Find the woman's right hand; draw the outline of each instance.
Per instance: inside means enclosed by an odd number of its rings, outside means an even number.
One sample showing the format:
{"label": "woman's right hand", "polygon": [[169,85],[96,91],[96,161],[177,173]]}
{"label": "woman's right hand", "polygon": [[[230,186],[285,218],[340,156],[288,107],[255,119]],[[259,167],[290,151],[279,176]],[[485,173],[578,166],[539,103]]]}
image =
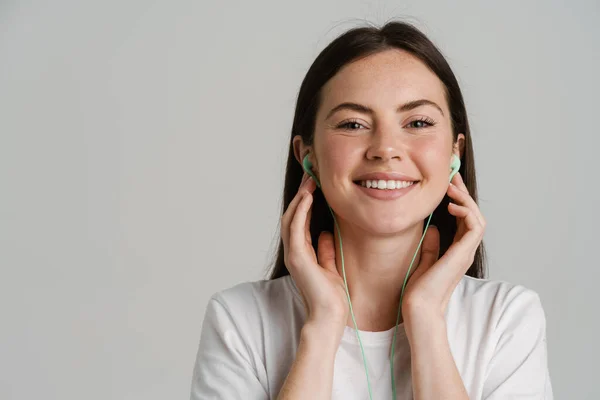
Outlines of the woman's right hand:
{"label": "woman's right hand", "polygon": [[334,235],[330,232],[321,232],[318,241],[318,259],[312,245],[310,229],[311,208],[316,182],[305,173],[297,194],[290,203],[281,220],[281,233],[284,249],[284,262],[303,298],[308,316],[307,322],[313,322],[317,325],[334,326],[339,329],[340,336],[348,320],[349,310],[344,282],[337,270],[335,260]]}

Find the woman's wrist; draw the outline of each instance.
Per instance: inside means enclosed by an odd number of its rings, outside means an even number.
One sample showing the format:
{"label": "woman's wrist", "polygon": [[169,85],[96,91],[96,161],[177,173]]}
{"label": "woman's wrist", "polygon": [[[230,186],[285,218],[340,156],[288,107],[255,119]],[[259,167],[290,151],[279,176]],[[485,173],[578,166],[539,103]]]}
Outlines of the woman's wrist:
{"label": "woman's wrist", "polygon": [[304,325],[301,331],[301,345],[311,352],[313,351],[322,355],[330,355],[334,356],[339,346],[344,330],[345,324],[341,324],[340,322],[326,321],[312,320],[309,319]]}
{"label": "woman's wrist", "polygon": [[311,320],[306,322],[301,330],[299,344],[294,361],[278,396],[278,400],[292,400],[308,398],[321,400],[331,398],[334,365],[335,357],[339,343],[338,330],[334,324]]}
{"label": "woman's wrist", "polygon": [[406,312],[405,324],[405,328],[409,342],[412,345],[414,338],[420,338],[427,341],[427,338],[433,335],[437,337],[440,332],[445,332],[446,327],[446,323],[444,315],[438,312],[434,312],[430,310],[422,308],[411,308],[410,311]]}

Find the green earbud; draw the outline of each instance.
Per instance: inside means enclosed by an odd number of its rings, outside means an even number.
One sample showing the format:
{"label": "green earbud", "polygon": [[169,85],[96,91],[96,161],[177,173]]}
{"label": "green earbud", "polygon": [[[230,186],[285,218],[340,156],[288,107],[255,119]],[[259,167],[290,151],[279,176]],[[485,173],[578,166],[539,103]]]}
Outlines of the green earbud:
{"label": "green earbud", "polygon": [[308,153],[304,156],[303,163],[302,162],[303,168],[307,173],[310,176],[314,179],[318,187],[321,188],[320,183],[318,179],[314,174],[312,171],[312,164],[309,159],[308,157]]}
{"label": "green earbud", "polygon": [[[309,159],[307,153],[304,158],[302,164],[304,169],[307,173],[310,176],[314,179],[318,187],[321,188],[320,183],[318,179],[312,171],[312,164]],[[451,163],[450,167],[451,171],[450,173],[449,182],[451,181],[455,174],[459,171],[461,164],[459,157],[453,154]]]}
{"label": "green earbud", "polygon": [[449,181],[450,182],[454,176],[459,170],[461,165],[460,158],[454,154],[453,153],[451,165],[450,167],[451,171]]}

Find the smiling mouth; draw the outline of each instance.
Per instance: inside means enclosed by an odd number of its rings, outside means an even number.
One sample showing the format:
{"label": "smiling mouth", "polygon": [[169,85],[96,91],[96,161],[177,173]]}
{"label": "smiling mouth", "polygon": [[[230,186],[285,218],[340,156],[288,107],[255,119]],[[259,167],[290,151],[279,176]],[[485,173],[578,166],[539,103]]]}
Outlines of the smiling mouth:
{"label": "smiling mouth", "polygon": [[372,189],[383,190],[396,190],[403,189],[409,187],[418,182],[419,181],[411,181],[389,180],[362,180],[360,181],[354,181],[354,183],[360,186]]}

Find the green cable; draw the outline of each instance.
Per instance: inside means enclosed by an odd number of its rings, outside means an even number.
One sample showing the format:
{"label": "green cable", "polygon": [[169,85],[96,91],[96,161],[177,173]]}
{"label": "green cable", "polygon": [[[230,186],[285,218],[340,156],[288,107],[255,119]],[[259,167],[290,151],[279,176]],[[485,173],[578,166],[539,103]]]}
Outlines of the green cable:
{"label": "green cable", "polygon": [[343,250],[340,229],[331,207],[327,204],[330,211],[332,215],[337,229],[339,240],[340,246],[340,250],[342,266],[342,271],[347,297],[352,318],[355,328],[361,351],[366,375],[369,397],[372,400],[372,395],[367,365],[363,347],[361,339],[359,334],[357,325],[353,311],[352,305],[349,293],[346,277],[344,262]]}
{"label": "green cable", "polygon": [[[369,399],[372,400],[372,394],[365,354],[353,310],[346,277],[343,252],[342,242],[340,229],[334,214],[328,203],[327,205],[332,215],[338,234],[342,267],[342,272],[351,315],[355,328],[362,355],[367,381],[369,395]],[[394,360],[394,354],[397,331],[404,291],[410,272],[418,251],[422,243],[433,213],[431,213],[421,239],[413,257],[406,275],[402,288],[400,301],[397,316],[392,344],[390,360],[391,375],[393,398],[395,400],[396,398],[396,389],[393,364]]]}
{"label": "green cable", "polygon": [[400,303],[399,304],[396,323],[392,345],[390,361],[393,399],[396,400],[396,389],[393,364],[394,364],[394,354],[396,338],[397,330],[399,319],[401,312],[401,308],[403,297],[404,291],[412,266],[423,240],[433,213],[431,213],[429,217],[424,231],[418,246],[416,250],[406,275],[403,285],[401,293]]}

